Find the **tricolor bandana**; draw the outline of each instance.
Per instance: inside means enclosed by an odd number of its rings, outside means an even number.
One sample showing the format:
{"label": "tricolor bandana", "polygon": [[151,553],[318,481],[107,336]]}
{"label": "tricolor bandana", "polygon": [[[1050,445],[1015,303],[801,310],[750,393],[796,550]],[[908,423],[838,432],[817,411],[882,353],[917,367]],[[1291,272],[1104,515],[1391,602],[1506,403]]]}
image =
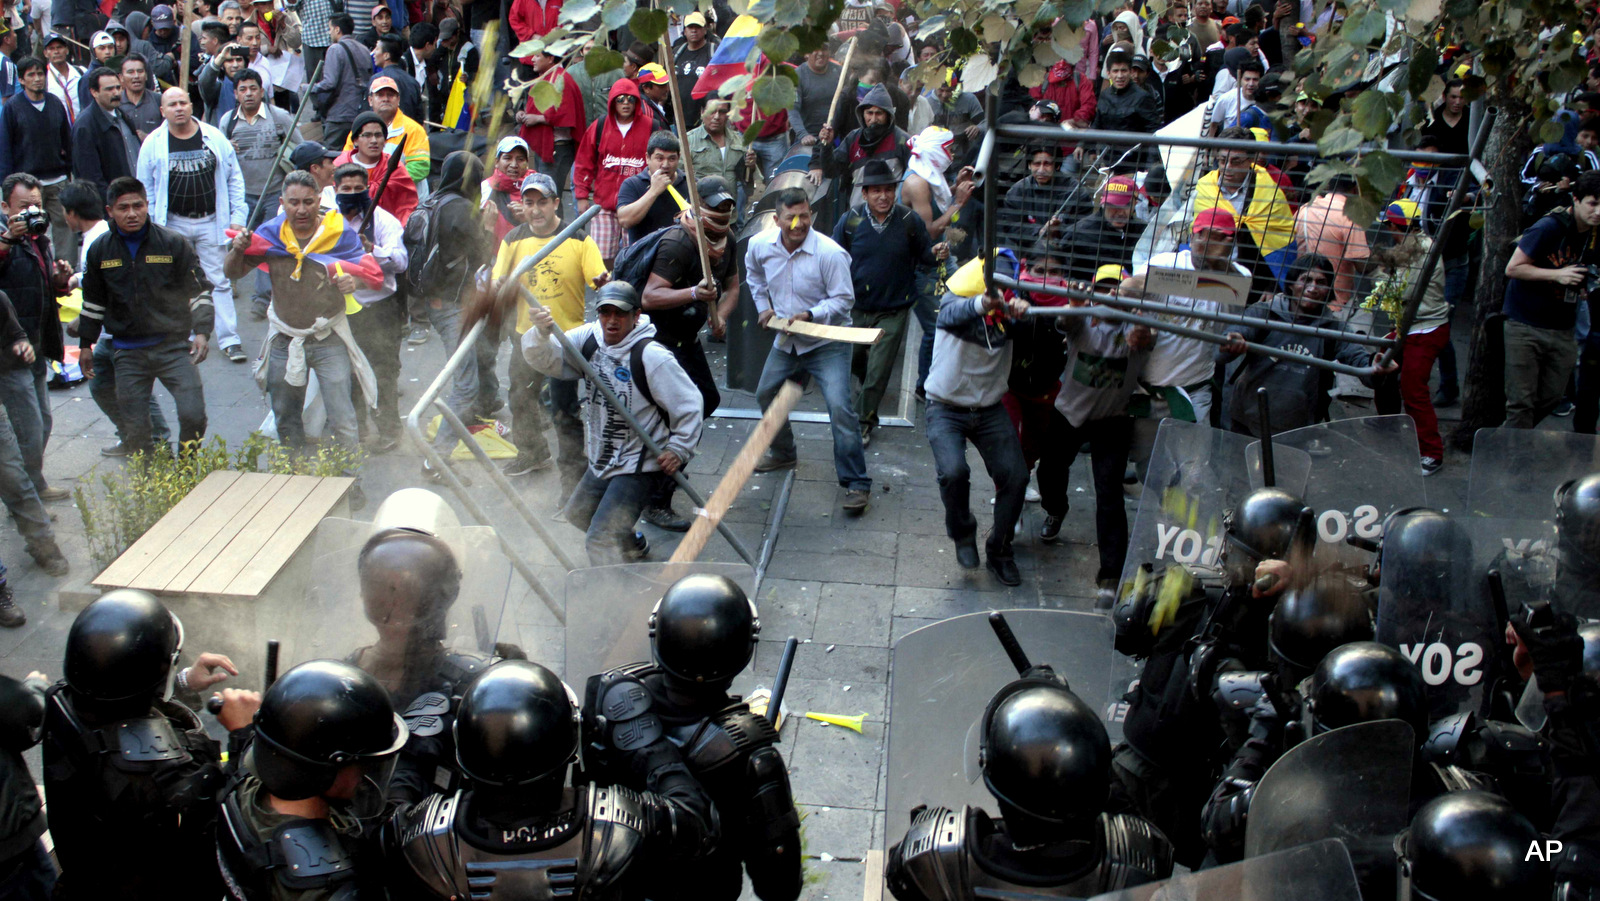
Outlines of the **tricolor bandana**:
{"label": "tricolor bandana", "polygon": [[[341,271],[375,288],[383,286],[384,275],[377,261],[365,251],[359,236],[338,211],[330,211],[324,215],[312,236],[301,246],[285,213],[281,213],[252,233],[250,246],[243,252],[246,257],[292,257],[297,263],[290,277],[297,281],[301,278],[304,263],[307,258],[326,267],[330,279]],[[230,237],[238,232],[229,229]]]}

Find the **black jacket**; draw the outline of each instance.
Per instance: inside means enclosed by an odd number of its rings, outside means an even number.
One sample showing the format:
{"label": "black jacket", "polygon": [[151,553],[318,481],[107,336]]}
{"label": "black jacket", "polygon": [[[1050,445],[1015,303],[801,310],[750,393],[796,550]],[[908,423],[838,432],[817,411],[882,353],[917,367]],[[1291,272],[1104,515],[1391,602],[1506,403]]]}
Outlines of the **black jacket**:
{"label": "black jacket", "polygon": [[25,92],[20,92],[7,99],[0,114],[0,172],[9,173],[17,171],[27,172],[41,179],[52,179],[70,174],[72,161],[71,146],[71,128],[65,105],[53,95],[46,92],[43,111],[35,109],[29,101]]}
{"label": "black jacket", "polygon": [[933,242],[921,217],[908,207],[897,204],[891,208],[881,232],[871,224],[871,212],[864,203],[852,208],[836,224],[831,238],[850,254],[852,279],[855,289],[855,309],[867,311],[890,311],[908,308],[916,301],[914,262],[931,265],[935,262],[932,252]]}
{"label": "black jacket", "polygon": [[53,249],[48,234],[25,238],[15,245],[0,239],[0,288],[11,301],[19,322],[40,355],[48,359],[62,360],[64,350],[55,290],[51,270],[54,260]]}
{"label": "black jacket", "polygon": [[0,861],[14,860],[42,835],[46,827],[40,797],[34,781],[22,754],[38,742],[38,732],[44,717],[46,683],[38,679],[19,681],[0,674]]}
{"label": "black jacket", "polygon": [[1119,91],[1108,84],[1099,94],[1093,128],[1107,130],[1153,133],[1163,124],[1164,102],[1156,93],[1130,82],[1129,86]]}
{"label": "black jacket", "polygon": [[213,286],[204,275],[197,255],[188,240],[152,222],[136,256],[131,255],[121,233],[114,227],[95,241],[88,251],[83,276],[83,311],[79,327],[80,347],[92,349],[103,327],[117,338],[201,335],[209,335],[213,327],[214,313],[209,292]]}
{"label": "black jacket", "polygon": [[1092,215],[1078,222],[1059,236],[1060,247],[1068,262],[1068,279],[1094,282],[1097,268],[1102,265],[1114,263],[1130,271],[1132,267],[1132,254],[1139,240],[1141,230],[1136,219],[1131,218],[1126,228],[1120,231],[1110,226],[1101,210],[1096,210]]}
{"label": "black jacket", "polygon": [[108,184],[117,177],[135,175],[130,158],[136,163],[139,146],[121,113],[109,114],[92,101],[75,123],[73,129],[73,169],[77,178],[94,183],[103,195]]}
{"label": "black jacket", "polygon": [[[1249,353],[1234,373],[1231,408],[1233,422],[1248,429],[1251,434],[1260,436],[1259,409],[1255,399],[1257,388],[1269,388],[1271,426],[1276,433],[1307,426],[1326,420],[1333,373],[1309,363],[1275,358]],[[1228,330],[1239,332],[1248,341],[1359,367],[1371,365],[1372,347],[1325,337],[1298,335],[1265,327],[1268,322],[1286,322],[1338,331],[1348,330],[1336,316],[1297,313],[1293,308],[1293,300],[1280,293],[1267,302],[1254,303],[1243,312],[1243,316],[1263,322],[1261,327],[1228,326]],[[1229,363],[1236,357],[1219,350],[1216,355],[1218,362]],[[1370,386],[1371,377],[1361,379]]]}

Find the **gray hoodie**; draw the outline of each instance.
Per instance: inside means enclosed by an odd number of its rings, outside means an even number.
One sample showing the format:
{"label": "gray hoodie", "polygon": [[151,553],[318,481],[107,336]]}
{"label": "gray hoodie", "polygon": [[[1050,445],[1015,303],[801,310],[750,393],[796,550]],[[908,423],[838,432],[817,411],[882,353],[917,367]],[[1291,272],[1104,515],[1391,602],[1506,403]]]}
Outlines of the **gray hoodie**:
{"label": "gray hoodie", "polygon": [[[1267,387],[1272,430],[1276,433],[1307,426],[1326,419],[1332,373],[1306,362],[1276,359],[1248,352],[1230,377],[1234,386],[1230,406],[1233,421],[1255,435],[1260,435],[1256,388]],[[1373,358],[1370,346],[1330,338],[1298,335],[1259,327],[1228,326],[1228,330],[1240,332],[1246,340],[1360,368],[1370,366]],[[1252,304],[1242,315],[1265,322],[1277,321],[1341,331],[1348,330],[1342,321],[1319,310],[1311,314],[1296,312],[1293,300],[1286,294],[1275,294],[1269,302]],[[1235,356],[1219,350],[1215,358],[1223,363],[1231,362]],[[1371,386],[1372,379],[1364,376],[1361,381]]]}
{"label": "gray hoodie", "polygon": [[347,36],[327,49],[324,57],[323,74],[313,91],[314,95],[327,91],[335,91],[335,97],[325,117],[325,122],[350,123],[363,108],[366,97],[366,89],[373,72],[371,51],[353,36]]}
{"label": "gray hoodie", "polygon": [[[590,362],[599,377],[612,389],[656,441],[687,464],[700,438],[703,424],[702,396],[671,352],[654,340],[655,328],[647,315],[641,315],[634,329],[617,346],[606,346],[600,323],[586,323],[565,333],[580,351],[592,335],[597,345]],[[602,480],[619,474],[661,471],[658,463],[623,418],[612,409],[598,388],[590,384],[584,399],[585,443],[590,472]],[[521,340],[525,360],[538,371],[557,379],[577,379],[584,375],[565,358],[557,337],[530,327]],[[654,404],[637,389],[638,376],[632,372],[633,345],[648,340],[642,354],[643,376],[654,399]]]}

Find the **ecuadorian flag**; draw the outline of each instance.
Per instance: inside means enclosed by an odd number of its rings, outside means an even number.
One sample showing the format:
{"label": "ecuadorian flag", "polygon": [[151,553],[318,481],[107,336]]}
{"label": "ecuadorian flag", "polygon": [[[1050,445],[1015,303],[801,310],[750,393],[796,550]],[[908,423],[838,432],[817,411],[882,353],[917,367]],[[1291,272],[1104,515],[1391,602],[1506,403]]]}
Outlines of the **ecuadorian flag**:
{"label": "ecuadorian flag", "polygon": [[446,126],[458,131],[470,131],[473,117],[472,107],[468,100],[468,92],[463,70],[457,73],[450,90],[442,122]]}
{"label": "ecuadorian flag", "polygon": [[250,246],[245,251],[246,257],[289,257],[298,261],[291,277],[297,281],[301,276],[304,262],[308,259],[325,267],[330,278],[336,274],[336,268],[374,288],[382,287],[384,274],[375,258],[366,253],[359,236],[338,211],[330,211],[324,215],[317,229],[302,248],[284,212],[269,220],[252,233]]}
{"label": "ecuadorian flag", "polygon": [[745,63],[756,44],[763,25],[750,15],[741,15],[734,20],[691,91],[692,99],[702,99],[714,93],[725,83],[738,76],[749,74]]}

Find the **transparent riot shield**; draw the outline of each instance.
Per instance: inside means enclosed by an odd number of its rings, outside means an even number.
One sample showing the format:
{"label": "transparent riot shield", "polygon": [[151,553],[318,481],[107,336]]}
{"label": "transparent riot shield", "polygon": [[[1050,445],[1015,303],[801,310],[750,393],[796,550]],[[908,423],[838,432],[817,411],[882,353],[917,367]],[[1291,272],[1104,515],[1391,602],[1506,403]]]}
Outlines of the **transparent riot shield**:
{"label": "transparent riot shield", "polygon": [[1267,770],[1257,785],[1250,803],[1244,852],[1247,859],[1331,838],[1366,841],[1396,834],[1407,825],[1412,763],[1416,747],[1412,726],[1400,720],[1382,720],[1343,727],[1313,737],[1292,748]]}
{"label": "transparent riot shield", "polygon": [[[1122,599],[1152,580],[1163,580],[1169,570],[1216,571],[1223,543],[1222,517],[1241,497],[1264,485],[1260,454],[1248,452],[1255,439],[1197,424],[1168,419],[1161,422],[1151,454],[1137,512],[1131,525],[1129,550],[1118,590]],[[1123,698],[1143,667],[1141,662],[1113,652],[1106,718],[1113,742],[1120,740],[1124,709]],[[1274,454],[1276,485],[1292,494],[1303,495],[1312,463],[1305,451],[1287,446]]]}
{"label": "transparent riot shield", "polygon": [[[650,562],[581,569],[569,572],[565,584],[566,633],[565,680],[580,692],[588,677],[622,665],[652,660],[648,625],[649,615],[666,590],[679,579],[692,574],[714,574],[729,577],[748,594],[754,591],[754,571],[748,564],[688,562],[683,563]],[[746,691],[745,681],[760,678],[748,670],[735,684],[734,693]],[[770,685],[772,674],[766,674],[764,684]]]}
{"label": "transparent riot shield", "polygon": [[[1327,840],[1304,845],[1231,864],[1180,875],[1164,881],[1095,896],[1089,901],[1360,901],[1361,896],[1348,850],[1339,841]],[[978,898],[983,899],[1016,899],[1043,897],[1024,893],[987,893],[980,888]]]}
{"label": "transparent riot shield", "polygon": [[1467,510],[1482,515],[1537,520],[1551,519],[1554,515],[1553,497],[1556,488],[1565,482],[1600,470],[1600,436],[1559,431],[1506,428],[1485,428],[1475,432],[1467,498]]}
{"label": "transparent riot shield", "polygon": [[[885,848],[904,837],[912,807],[927,804],[959,809],[963,805],[978,806],[997,816],[999,811],[976,771],[980,719],[993,695],[1019,675],[996,636],[985,613],[973,613],[937,622],[902,637],[894,646],[891,670]],[[1105,694],[1111,644],[1108,621],[1104,616],[1066,611],[1033,609],[1001,611],[1031,664],[1047,663],[1090,705]]]}
{"label": "transparent riot shield", "polygon": [[[1548,521],[1466,516],[1455,517],[1424,513],[1395,518],[1382,557],[1376,639],[1399,650],[1420,667],[1430,698],[1430,719],[1465,711],[1483,712],[1496,679],[1507,673],[1507,650],[1503,639],[1506,615],[1547,594],[1554,577],[1554,528]],[[1497,600],[1489,573],[1497,571],[1504,595],[1504,606]],[[1426,531],[1411,532],[1418,522],[1427,526]]]}
{"label": "transparent riot shield", "polygon": [[[1320,572],[1338,568],[1356,574],[1375,561],[1372,548],[1381,537],[1385,517],[1397,510],[1428,505],[1414,423],[1407,414],[1340,419],[1274,435],[1273,446],[1279,478],[1304,482],[1304,500],[1316,513],[1318,540],[1313,562]],[[1247,453],[1254,464],[1261,454],[1261,443],[1254,443]],[[1293,470],[1301,461],[1309,461],[1309,471],[1302,476]],[[1305,456],[1283,454],[1289,448],[1305,452]]]}

